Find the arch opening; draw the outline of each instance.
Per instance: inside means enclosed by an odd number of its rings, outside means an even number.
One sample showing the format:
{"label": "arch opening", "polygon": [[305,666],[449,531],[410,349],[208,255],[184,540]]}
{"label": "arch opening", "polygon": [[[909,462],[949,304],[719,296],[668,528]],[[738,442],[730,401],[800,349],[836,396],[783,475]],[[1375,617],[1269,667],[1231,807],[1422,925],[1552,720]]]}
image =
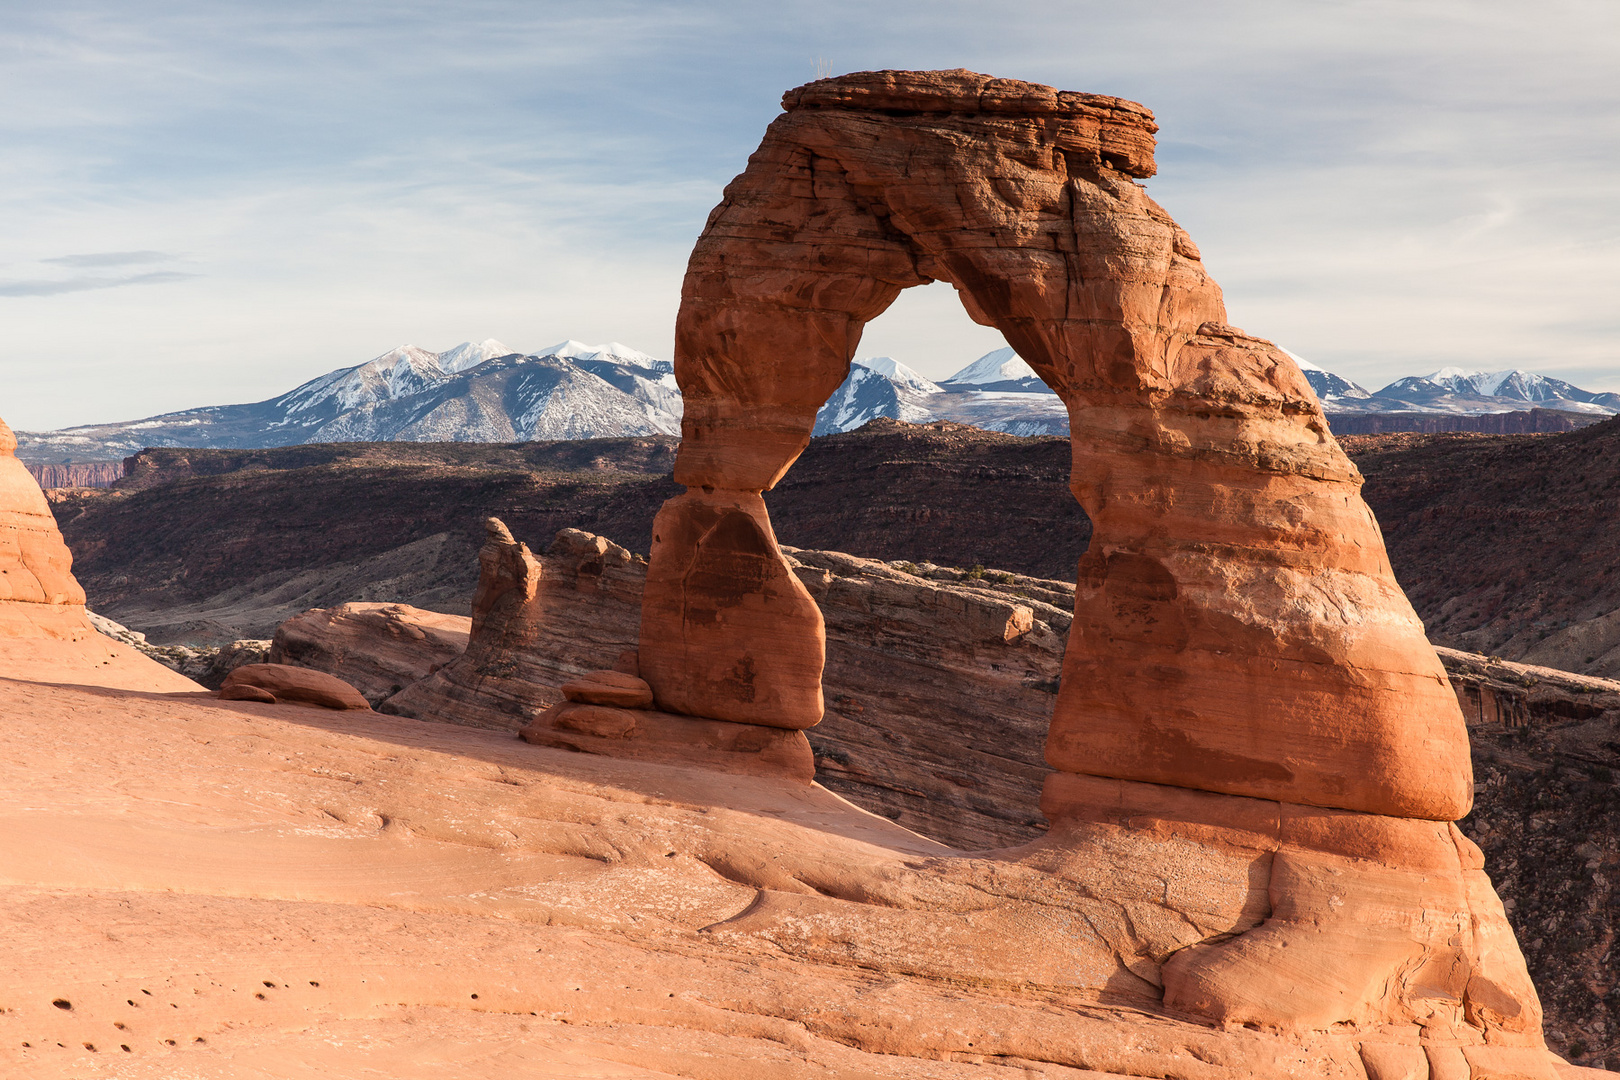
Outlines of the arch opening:
{"label": "arch opening", "polygon": [[[973,323],[952,286],[943,281],[904,289],[886,311],[865,326],[848,375],[816,415],[812,437],[848,432],[882,416],[908,423],[947,421],[1014,435],[1068,435],[1068,416],[1060,399],[994,328]],[[1061,576],[1072,577],[1072,568]]]}

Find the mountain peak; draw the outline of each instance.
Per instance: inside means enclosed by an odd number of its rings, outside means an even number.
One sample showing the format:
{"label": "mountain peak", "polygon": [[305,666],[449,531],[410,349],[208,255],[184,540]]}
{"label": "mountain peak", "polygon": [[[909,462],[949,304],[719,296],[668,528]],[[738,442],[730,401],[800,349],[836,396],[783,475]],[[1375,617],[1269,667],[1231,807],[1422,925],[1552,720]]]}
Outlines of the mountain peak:
{"label": "mountain peak", "polygon": [[893,382],[915,392],[929,394],[944,392],[942,388],[913,369],[888,356],[857,359],[854,364],[876,372]]}
{"label": "mountain peak", "polygon": [[456,374],[477,366],[487,360],[517,352],[495,339],[490,338],[478,343],[464,342],[439,354],[437,358],[440,367],[446,374]]}
{"label": "mountain peak", "polygon": [[1051,392],[1034,371],[1010,346],[989,352],[939,383],[942,388],[953,389],[1003,390],[1033,392]]}

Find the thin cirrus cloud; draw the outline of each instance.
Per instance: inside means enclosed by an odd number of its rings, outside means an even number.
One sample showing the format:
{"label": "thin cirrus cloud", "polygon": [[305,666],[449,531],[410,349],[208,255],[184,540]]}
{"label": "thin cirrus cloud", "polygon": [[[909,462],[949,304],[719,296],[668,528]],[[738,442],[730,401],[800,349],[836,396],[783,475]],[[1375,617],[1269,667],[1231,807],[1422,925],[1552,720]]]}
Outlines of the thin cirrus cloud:
{"label": "thin cirrus cloud", "polygon": [[[408,340],[432,349],[491,336],[523,349],[562,339],[619,340],[667,357],[685,261],[704,220],[778,111],[781,91],[831,70],[962,67],[1144,101],[1158,114],[1160,173],[1145,186],[1195,237],[1238,325],[1370,387],[1447,365],[1571,372],[1589,389],[1620,389],[1612,297],[1620,293],[1620,80],[1620,7],[1607,0],[1434,0],[1245,0],[1124,5],[1078,0],[1033,0],[993,17],[969,0],[830,1],[785,7],[713,0],[468,0],[453,9],[423,0],[217,5],[194,0],[79,0],[22,11],[1,28],[0,208],[8,224],[0,276],[0,416],[34,430],[270,396]],[[867,330],[861,354],[887,354],[939,378],[1000,343],[995,332],[971,324],[945,286],[909,292]]]}
{"label": "thin cirrus cloud", "polygon": [[0,282],[0,297],[48,297],[72,293],[117,288],[130,285],[161,284],[188,280],[201,276],[196,274],[176,271],[149,271],[116,277],[100,277],[84,276],[53,280]]}
{"label": "thin cirrus cloud", "polygon": [[[139,285],[165,284],[190,280],[202,276],[196,273],[167,269],[121,273],[85,273],[64,277],[49,277],[10,281],[0,280],[0,297],[47,297]],[[85,271],[108,271],[175,261],[177,257],[169,253],[153,250],[97,252],[49,257],[38,260],[41,265]]]}
{"label": "thin cirrus cloud", "polygon": [[171,261],[175,256],[161,251],[142,250],[133,251],[104,252],[68,255],[42,259],[41,263],[77,268],[102,268],[149,264]]}

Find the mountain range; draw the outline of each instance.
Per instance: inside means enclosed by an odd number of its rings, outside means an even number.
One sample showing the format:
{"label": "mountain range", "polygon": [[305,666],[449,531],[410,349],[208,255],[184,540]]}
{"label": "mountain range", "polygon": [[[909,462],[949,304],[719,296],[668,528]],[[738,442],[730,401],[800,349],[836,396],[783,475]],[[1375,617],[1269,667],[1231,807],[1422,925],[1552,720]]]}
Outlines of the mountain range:
{"label": "mountain range", "polygon": [[1478,415],[1537,408],[1605,416],[1620,413],[1620,393],[1583,391],[1569,382],[1518,369],[1482,373],[1449,366],[1427,375],[1401,378],[1375,393],[1288,352],[1305,374],[1327,412],[1347,414],[1409,412]]}
{"label": "mountain range", "polygon": [[[572,340],[528,354],[489,339],[438,352],[404,344],[362,364],[330,372],[264,402],[191,409],[124,423],[87,425],[47,432],[18,431],[18,457],[38,465],[117,460],[148,447],[265,448],[311,443],[390,441],[511,442],[679,434],[682,403],[672,364],[616,342],[593,346]],[[860,359],[818,414],[813,435],[854,430],[880,416],[917,424],[945,420],[1016,435],[1067,435],[1069,418],[1062,402],[1012,349],[1002,347],[936,383],[889,356]],[[1586,391],[1560,380],[1520,370],[1485,373],[1452,368],[1398,380],[1375,393],[1292,354],[1331,417],[1414,413],[1467,417],[1539,408],[1600,418],[1620,412],[1620,394]]]}
{"label": "mountain range", "polygon": [[671,364],[617,343],[589,347],[572,339],[534,354],[523,354],[491,339],[438,353],[405,344],[360,365],[336,370],[264,402],[190,409],[131,422],[81,426],[49,432],[19,432],[19,457],[32,462],[115,460],[149,447],[256,448],[312,443],[375,441],[511,442],[680,433],[681,400]]}

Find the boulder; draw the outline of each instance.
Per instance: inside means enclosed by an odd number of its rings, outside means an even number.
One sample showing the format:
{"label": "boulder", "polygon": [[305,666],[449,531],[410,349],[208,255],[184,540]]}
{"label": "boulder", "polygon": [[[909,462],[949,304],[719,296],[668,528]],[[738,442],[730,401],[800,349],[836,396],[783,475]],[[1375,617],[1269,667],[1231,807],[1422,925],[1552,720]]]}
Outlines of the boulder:
{"label": "boulder", "polygon": [[355,687],[375,707],[394,693],[425,678],[466,650],[471,628],[469,617],[437,613],[398,603],[347,603],[331,609],[311,609],[282,623],[276,630],[267,658],[268,662],[309,668],[334,674]]}
{"label": "boulder", "polygon": [[653,705],[653,693],[646,681],[634,675],[610,669],[592,672],[563,684],[560,689],[567,701],[633,709],[644,709]]}
{"label": "boulder", "polygon": [[355,687],[341,679],[323,672],[279,663],[249,664],[234,670],[226,677],[220,691],[221,698],[228,700],[247,700],[274,703],[293,703],[339,710],[370,710],[370,705]]}

